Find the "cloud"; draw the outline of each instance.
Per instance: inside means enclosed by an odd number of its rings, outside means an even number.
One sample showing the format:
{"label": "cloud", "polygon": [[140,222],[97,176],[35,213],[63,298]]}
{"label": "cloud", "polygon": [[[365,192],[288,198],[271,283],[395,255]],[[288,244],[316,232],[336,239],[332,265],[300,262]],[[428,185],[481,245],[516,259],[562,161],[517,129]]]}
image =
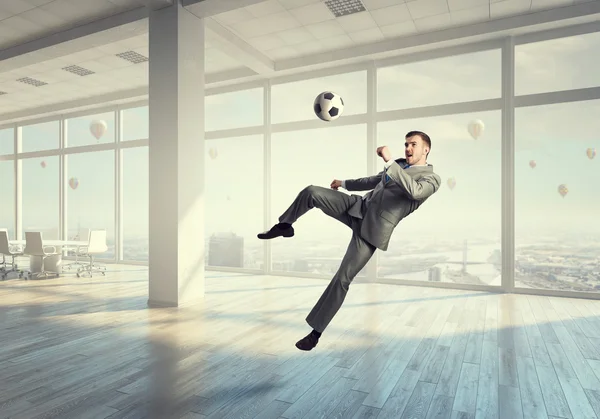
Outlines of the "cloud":
{"label": "cloud", "polygon": [[237,128],[260,125],[263,123],[263,88],[259,87],[235,92],[231,92],[207,96],[205,98],[205,129],[208,131]]}
{"label": "cloud", "polygon": [[515,94],[520,95],[597,86],[597,75],[600,71],[600,59],[597,52],[600,48],[600,33],[587,34],[515,46]]}
{"label": "cloud", "polygon": [[59,125],[58,120],[53,120],[55,121],[51,121],[32,125],[27,125],[22,127],[22,135],[23,139],[36,137],[50,137],[59,138],[59,132],[58,127]]}
{"label": "cloud", "polygon": [[501,67],[500,50],[491,50],[457,56],[446,57],[437,59],[382,68],[378,70],[378,92],[379,110],[399,109],[485,99],[501,97],[501,80],[500,73]]}
{"label": "cloud", "polygon": [[600,113],[600,100],[589,101],[565,103],[542,106],[517,108],[515,112],[515,134],[517,151],[545,148],[558,148],[557,153],[559,156],[561,147],[598,147],[600,138],[600,124],[598,120]]}
{"label": "cloud", "polygon": [[[392,139],[399,144],[403,144],[403,137],[409,130],[420,130],[425,132],[432,138],[432,150],[444,144],[455,143],[449,147],[456,147],[464,144],[474,148],[485,147],[499,148],[501,133],[501,115],[499,111],[490,111],[450,115],[395,121],[383,122],[378,125],[378,143],[382,145]],[[485,128],[481,136],[476,141],[471,137],[467,128],[469,122],[474,119],[479,119],[484,122]]]}

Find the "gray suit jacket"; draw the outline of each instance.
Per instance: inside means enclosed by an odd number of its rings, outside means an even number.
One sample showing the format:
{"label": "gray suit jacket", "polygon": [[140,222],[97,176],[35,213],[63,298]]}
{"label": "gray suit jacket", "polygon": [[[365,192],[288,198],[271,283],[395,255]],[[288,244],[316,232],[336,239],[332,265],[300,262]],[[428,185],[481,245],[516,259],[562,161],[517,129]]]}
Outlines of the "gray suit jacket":
{"label": "gray suit jacket", "polygon": [[[368,201],[367,209],[363,215],[362,199],[358,199],[348,212],[352,216],[363,219],[360,234],[367,241],[383,251],[387,250],[392,233],[400,221],[414,211],[433,194],[440,188],[441,178],[433,172],[433,165],[411,167],[407,169],[402,169],[406,164],[406,159],[397,159],[388,167],[387,171],[383,171],[376,175],[364,178],[345,180],[345,188],[349,191],[360,191],[371,190],[365,196]],[[386,183],[386,173],[391,178]]]}

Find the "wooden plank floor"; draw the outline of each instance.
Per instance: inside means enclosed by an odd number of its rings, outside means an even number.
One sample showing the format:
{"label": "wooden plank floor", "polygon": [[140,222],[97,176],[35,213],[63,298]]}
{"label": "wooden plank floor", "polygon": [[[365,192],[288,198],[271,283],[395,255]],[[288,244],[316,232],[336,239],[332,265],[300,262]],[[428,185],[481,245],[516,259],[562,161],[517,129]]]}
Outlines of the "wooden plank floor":
{"label": "wooden plank floor", "polygon": [[284,418],[473,419],[600,418],[600,301],[497,294],[376,284],[354,283],[340,312],[312,352],[299,352],[293,344],[311,330],[303,320],[327,284],[324,280],[243,275],[207,272],[205,299],[195,307],[176,309],[151,309],[147,307],[148,268],[110,265],[106,277],[33,280],[10,279],[0,283],[0,418],[212,418]]}

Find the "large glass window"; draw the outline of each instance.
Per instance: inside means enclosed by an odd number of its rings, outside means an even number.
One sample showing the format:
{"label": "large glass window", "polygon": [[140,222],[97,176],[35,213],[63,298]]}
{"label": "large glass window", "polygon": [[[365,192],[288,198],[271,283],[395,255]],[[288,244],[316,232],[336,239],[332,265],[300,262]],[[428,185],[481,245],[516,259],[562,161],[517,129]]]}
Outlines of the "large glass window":
{"label": "large glass window", "polygon": [[344,102],[344,110],[343,115],[351,115],[367,113],[367,71],[361,71],[285,83],[272,85],[271,92],[271,119],[273,124],[316,119],[313,109],[314,100],[322,91],[332,91],[341,96]]}
{"label": "large glass window", "polygon": [[205,131],[221,130],[262,125],[264,121],[263,118],[263,103],[264,89],[261,87],[246,90],[217,94],[213,94],[205,96]]}
{"label": "large glass window", "polygon": [[108,251],[96,257],[103,259],[110,259],[115,257],[115,221],[114,217],[115,211],[115,190],[114,169],[115,151],[94,152],[67,155],[67,231],[68,237],[78,236],[80,231],[87,229],[94,230],[106,230]]}
{"label": "large glass window", "polygon": [[227,138],[207,141],[205,145],[205,215],[206,265],[239,268],[262,269],[264,261],[263,242],[255,236],[263,230],[264,208],[264,177],[263,172],[264,162],[263,135]]}
{"label": "large glass window", "polygon": [[[379,252],[378,277],[426,281],[435,281],[499,286],[501,282],[501,116],[500,111],[473,113],[388,122],[378,124],[378,146],[388,145],[396,159],[404,157],[404,135],[413,129],[423,131],[431,137],[432,147],[427,161],[441,178],[441,188],[414,212],[400,222],[393,233],[387,252]],[[471,136],[468,129],[470,122],[483,121],[484,132],[476,139]],[[380,158],[378,171],[383,170],[383,163]]]}
{"label": "large glass window", "polygon": [[[277,222],[280,215],[286,211],[301,190],[310,185],[321,186],[329,189],[332,179],[352,179],[367,176],[366,140],[366,125],[355,125],[272,134],[272,144],[271,219],[269,227]],[[312,209],[301,217],[294,225],[296,233],[292,239],[272,241],[272,269],[278,271],[288,271],[327,274],[333,274],[337,271],[352,235],[352,230],[344,224],[326,215],[320,209]],[[341,189],[339,193],[348,193]],[[361,195],[365,193],[352,192]],[[364,268],[360,275],[364,275]]]}
{"label": "large glass window", "polygon": [[14,129],[11,128],[7,129],[0,130],[0,155],[6,155],[14,153]]}
{"label": "large glass window", "polygon": [[15,238],[15,228],[16,224],[15,219],[15,161],[0,161],[0,184],[2,188],[0,202],[0,228],[4,228],[8,229],[9,237]]}
{"label": "large glass window", "polygon": [[59,121],[50,121],[50,122],[28,125],[22,127],[22,141],[21,152],[32,152],[58,149],[60,144],[59,143],[60,134]]}
{"label": "large glass window", "polygon": [[122,216],[123,230],[123,259],[131,261],[148,261],[149,247],[149,147],[137,147],[123,150],[122,180],[123,212]]}
{"label": "large glass window", "polygon": [[126,141],[148,139],[149,137],[149,110],[148,106],[126,109],[122,111],[122,137],[121,141]]}
{"label": "large glass window", "polygon": [[59,196],[59,159],[57,155],[40,158],[28,158],[22,160],[22,202],[23,228],[22,239],[25,239],[25,231],[41,231],[44,239],[60,239],[59,228],[60,215]]}
{"label": "large glass window", "polygon": [[400,65],[381,68],[377,70],[377,110],[382,111],[404,109],[453,103],[497,98],[501,97],[501,53],[499,49],[491,50],[410,63]]}
{"label": "large glass window", "polygon": [[515,283],[516,287],[594,292],[600,291],[600,266],[598,262],[600,227],[597,219],[600,212],[600,162],[595,153],[600,150],[600,120],[600,100],[596,100],[516,109],[515,204],[515,234],[516,262]]}
{"label": "large glass window", "polygon": [[106,112],[106,113],[91,115],[68,119],[66,120],[67,136],[66,143],[68,147],[73,147],[109,143],[114,143],[115,139],[115,123],[114,112]]}
{"label": "large glass window", "polygon": [[515,45],[515,95],[522,95],[600,86],[600,60],[589,58],[597,57],[600,46],[600,32],[592,33],[520,45]]}

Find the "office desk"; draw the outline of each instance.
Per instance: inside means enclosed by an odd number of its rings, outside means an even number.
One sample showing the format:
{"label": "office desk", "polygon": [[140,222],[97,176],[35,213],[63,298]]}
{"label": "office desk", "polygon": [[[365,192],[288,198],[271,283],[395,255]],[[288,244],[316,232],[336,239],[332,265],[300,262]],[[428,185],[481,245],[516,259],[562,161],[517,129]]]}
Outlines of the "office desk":
{"label": "office desk", "polygon": [[[44,238],[43,243],[44,246],[49,246],[74,247],[84,247],[88,246],[89,242],[88,241],[70,240],[45,240]],[[27,240],[9,240],[9,245],[20,245],[25,246]]]}
{"label": "office desk", "polygon": [[[75,248],[86,247],[90,244],[88,241],[72,240],[48,240],[42,239],[43,246],[50,246],[66,248]],[[60,253],[54,256],[48,257],[44,260],[46,271],[61,273],[62,255],[61,249],[57,249]],[[30,257],[30,271],[33,273],[41,271],[41,262],[39,257]],[[24,247],[26,244],[26,240],[9,240],[9,245],[19,245]]]}

